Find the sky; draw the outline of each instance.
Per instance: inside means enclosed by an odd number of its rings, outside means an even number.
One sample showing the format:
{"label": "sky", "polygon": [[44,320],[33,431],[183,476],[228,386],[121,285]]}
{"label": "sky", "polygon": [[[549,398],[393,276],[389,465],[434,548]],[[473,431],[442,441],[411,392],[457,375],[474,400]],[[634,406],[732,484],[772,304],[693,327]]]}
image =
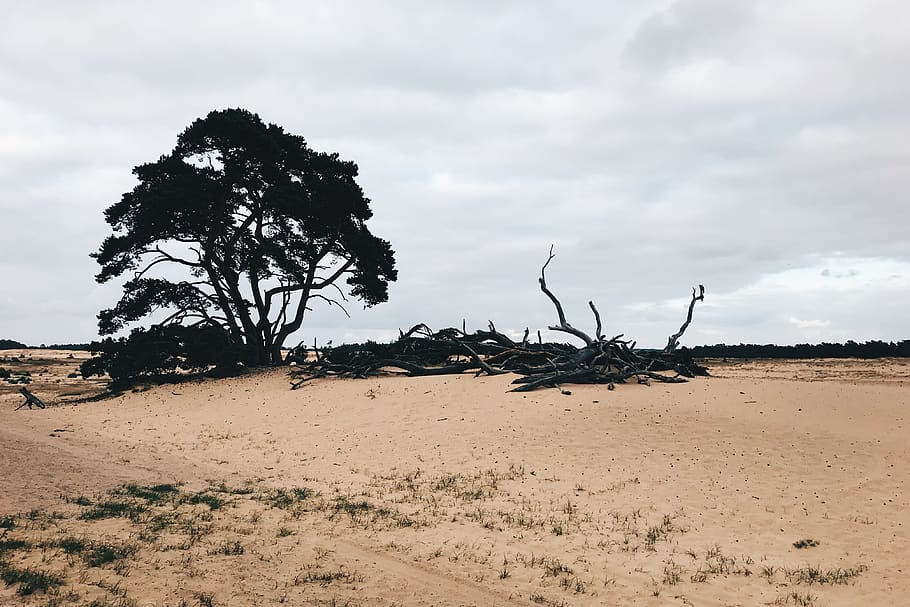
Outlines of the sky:
{"label": "sky", "polygon": [[82,342],[97,338],[96,313],[119,299],[119,284],[95,284],[98,266],[89,256],[110,232],[102,212],[136,184],[131,168],[169,152],[186,125],[215,109],[243,107],[307,140],[311,147],[355,161],[375,215],[367,225],[395,248],[399,272],[387,303],[367,309],[352,303],[349,318],[335,308],[315,307],[291,342],[386,340],[412,325],[485,327],[488,320],[507,333],[545,329],[557,316],[536,282],[551,243],[557,255],[547,270],[549,287],[560,298],[572,325],[594,332],[588,301],[597,303],[607,334],[623,333],[644,346],[662,346],[684,319],[692,286],[704,283],[707,294],[681,344],[781,343],[910,338],[910,79],[910,4],[903,0],[660,0],[548,2],[168,2],[37,2],[2,0],[0,27],[0,336],[32,344]]}

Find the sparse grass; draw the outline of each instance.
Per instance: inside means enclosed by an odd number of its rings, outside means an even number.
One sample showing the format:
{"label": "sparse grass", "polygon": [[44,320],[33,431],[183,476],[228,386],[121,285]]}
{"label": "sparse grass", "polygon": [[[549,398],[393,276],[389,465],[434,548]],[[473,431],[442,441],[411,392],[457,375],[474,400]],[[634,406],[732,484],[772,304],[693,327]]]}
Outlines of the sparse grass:
{"label": "sparse grass", "polygon": [[30,567],[23,569],[18,568],[7,562],[0,561],[0,578],[7,586],[18,583],[17,594],[24,596],[32,594],[38,591],[45,592],[53,587],[60,586],[63,582],[63,576],[55,573],[44,572],[36,568]]}
{"label": "sparse grass", "polygon": [[87,604],[87,607],[137,607],[138,605],[136,600],[124,596],[120,596],[113,600],[99,598],[93,600]]}
{"label": "sparse grass", "polygon": [[89,498],[84,495],[80,495],[74,498],[67,498],[63,499],[68,503],[72,503],[79,506],[90,506],[93,502]]}
{"label": "sparse grass", "polygon": [[773,604],[778,605],[787,605],[791,604],[803,607],[812,607],[814,604],[815,597],[809,593],[801,593],[793,591],[776,598]]}
{"label": "sparse grass", "polygon": [[142,486],[135,484],[126,484],[114,490],[112,494],[134,498],[143,500],[150,504],[161,504],[175,497],[179,490],[179,484],[161,484],[150,486]]}
{"label": "sparse grass", "polygon": [[661,523],[659,525],[651,526],[647,529],[645,536],[645,545],[646,549],[652,551],[656,550],[656,542],[660,540],[667,540],[670,534],[673,530],[672,517],[668,514],[663,516]]}
{"label": "sparse grass", "polygon": [[282,509],[289,509],[298,503],[314,496],[315,492],[303,487],[296,487],[289,489],[279,488],[270,490],[259,497],[260,501],[272,507]]}
{"label": "sparse grass", "polygon": [[560,579],[559,585],[563,590],[577,594],[584,594],[586,590],[585,584],[579,578],[567,576]]}
{"label": "sparse grass", "polygon": [[78,555],[90,567],[100,567],[104,565],[134,555],[138,550],[138,546],[131,544],[122,545],[93,541],[83,538],[69,536],[59,540],[54,544],[69,555]]}
{"label": "sparse grass", "polygon": [[79,514],[78,518],[82,520],[100,520],[110,518],[127,518],[134,522],[138,521],[140,515],[148,511],[148,506],[132,501],[107,500],[96,504],[90,507]]}
{"label": "sparse grass", "polygon": [[79,599],[79,595],[72,591],[61,592],[59,588],[52,588],[46,593],[47,597],[44,607],[67,607],[76,604]]}
{"label": "sparse grass", "polygon": [[391,511],[383,507],[377,506],[363,499],[353,499],[349,496],[340,495],[336,497],[332,508],[335,513],[343,512],[349,515],[352,521],[360,518],[368,512],[374,521],[377,518],[385,518],[391,515]]}
{"label": "sparse grass", "polygon": [[215,607],[214,595],[201,592],[194,595],[200,607]]}
{"label": "sparse grass", "polygon": [[196,493],[186,495],[181,497],[182,502],[194,505],[199,504],[205,504],[212,510],[217,510],[223,507],[227,502],[226,500],[204,490]]}
{"label": "sparse grass", "polygon": [[5,539],[5,535],[0,535],[0,558],[6,552],[30,548],[31,546],[28,541],[20,539]]}
{"label": "sparse grass", "polygon": [[809,565],[794,569],[787,569],[783,572],[791,583],[812,585],[817,584],[821,585],[828,584],[832,585],[847,584],[849,580],[860,575],[868,569],[865,565],[860,565],[856,567],[846,569],[838,567],[827,569],[823,569],[820,567]]}
{"label": "sparse grass", "polygon": [[560,601],[548,599],[542,595],[538,594],[533,594],[529,597],[532,603],[541,605],[545,605],[547,607],[568,607],[568,603],[564,600],[560,600]]}
{"label": "sparse grass", "polygon": [[230,487],[223,482],[222,482],[215,486],[211,487],[211,491],[233,495],[249,495],[255,492],[254,487]]}
{"label": "sparse grass", "polygon": [[663,571],[663,583],[667,585],[676,585],[681,581],[681,577],[685,570],[671,559],[665,563]]}
{"label": "sparse grass", "polygon": [[548,559],[544,564],[544,577],[556,577],[565,574],[572,574],[573,570],[567,566],[561,563],[559,559]]}
{"label": "sparse grass", "polygon": [[221,555],[236,556],[244,554],[245,550],[242,544],[238,541],[225,541],[216,548],[208,553],[216,556],[216,554]]}
{"label": "sparse grass", "polygon": [[317,583],[324,586],[334,582],[351,583],[362,581],[362,578],[354,572],[348,571],[343,568],[332,570],[322,570],[317,566],[310,566],[302,573],[294,577],[294,585],[300,585],[310,583]]}
{"label": "sparse grass", "polygon": [[734,575],[751,576],[752,572],[749,566],[754,563],[750,557],[744,556],[739,559],[724,555],[719,546],[715,546],[706,550],[705,557],[705,562],[690,578],[692,582],[703,583],[707,581],[710,575]]}

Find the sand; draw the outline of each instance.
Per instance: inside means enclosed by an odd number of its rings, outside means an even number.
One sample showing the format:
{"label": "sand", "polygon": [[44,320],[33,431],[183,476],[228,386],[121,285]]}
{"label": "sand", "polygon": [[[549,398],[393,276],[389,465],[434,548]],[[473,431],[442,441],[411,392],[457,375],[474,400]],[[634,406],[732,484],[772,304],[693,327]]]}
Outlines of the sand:
{"label": "sand", "polygon": [[[0,590],[0,604],[193,605],[761,605],[910,605],[908,524],[910,360],[711,363],[714,376],[676,385],[572,386],[570,396],[549,389],[527,394],[508,393],[509,376],[320,380],[290,392],[284,370],[263,371],[241,378],[162,386],[98,402],[14,411],[21,399],[10,386],[0,393],[0,524],[8,514],[6,538],[24,540],[30,546],[4,552],[8,566],[60,574],[61,585],[20,597],[16,583]],[[121,549],[110,562],[91,565],[89,557],[61,541],[68,537]],[[112,501],[134,506],[133,517],[98,514],[97,505]],[[164,484],[157,494],[140,488]]]}

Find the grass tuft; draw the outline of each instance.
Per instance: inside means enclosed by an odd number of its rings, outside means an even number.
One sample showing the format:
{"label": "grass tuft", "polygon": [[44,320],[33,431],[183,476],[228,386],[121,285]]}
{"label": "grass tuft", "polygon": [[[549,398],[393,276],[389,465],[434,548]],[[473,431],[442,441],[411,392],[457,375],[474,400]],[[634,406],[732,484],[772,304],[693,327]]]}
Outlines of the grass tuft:
{"label": "grass tuft", "polygon": [[29,567],[24,569],[20,569],[6,562],[0,562],[0,578],[7,585],[18,584],[17,593],[22,596],[30,595],[38,591],[44,592],[63,583],[63,577],[58,574],[44,572],[36,568]]}

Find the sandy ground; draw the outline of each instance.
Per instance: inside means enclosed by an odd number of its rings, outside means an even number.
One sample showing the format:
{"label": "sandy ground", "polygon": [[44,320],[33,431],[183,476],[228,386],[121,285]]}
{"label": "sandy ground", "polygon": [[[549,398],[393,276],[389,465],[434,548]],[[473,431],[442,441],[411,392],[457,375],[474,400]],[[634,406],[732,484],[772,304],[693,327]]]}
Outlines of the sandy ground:
{"label": "sandy ground", "polygon": [[[714,376],[679,385],[571,387],[571,396],[549,389],[527,394],[507,393],[509,377],[387,378],[316,382],[290,392],[284,371],[269,371],[242,378],[158,387],[105,401],[14,411],[21,399],[11,388],[0,391],[0,561],[7,569],[60,575],[50,589],[21,597],[18,582],[0,589],[0,604],[61,605],[550,605],[910,605],[908,480],[910,476],[910,360],[711,363]],[[111,559],[92,559],[86,546],[111,546]]]}

